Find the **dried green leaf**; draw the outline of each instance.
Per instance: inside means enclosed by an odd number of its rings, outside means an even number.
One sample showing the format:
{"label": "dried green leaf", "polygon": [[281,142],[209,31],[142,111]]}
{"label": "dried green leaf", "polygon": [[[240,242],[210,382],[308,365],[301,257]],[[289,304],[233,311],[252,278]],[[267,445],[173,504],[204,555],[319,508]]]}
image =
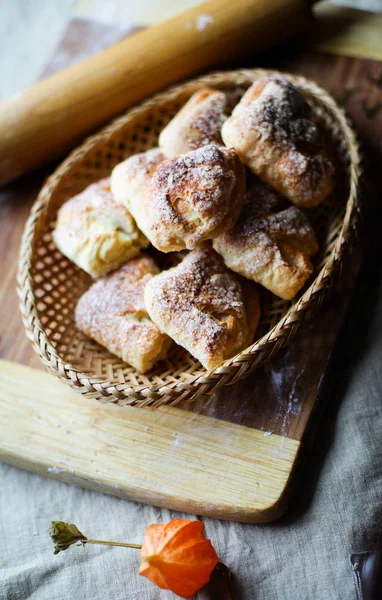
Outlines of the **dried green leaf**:
{"label": "dried green leaf", "polygon": [[72,545],[78,542],[86,543],[87,539],[82,533],[75,525],[59,521],[52,521],[49,530],[49,534],[54,544],[54,554],[56,554],[67,549]]}

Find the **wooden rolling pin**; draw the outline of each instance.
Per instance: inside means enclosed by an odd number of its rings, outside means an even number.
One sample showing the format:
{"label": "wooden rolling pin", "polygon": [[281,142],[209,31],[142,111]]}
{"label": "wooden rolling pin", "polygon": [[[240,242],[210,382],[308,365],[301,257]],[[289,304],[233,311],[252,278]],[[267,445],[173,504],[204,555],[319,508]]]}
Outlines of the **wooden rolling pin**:
{"label": "wooden rolling pin", "polygon": [[219,64],[262,50],[302,30],[310,20],[310,12],[307,0],[211,0],[168,21],[139,33],[73,67],[36,84],[23,93],[0,104],[0,185],[9,182],[33,169],[61,156],[77,144],[88,134],[128,107],[166,86]]}

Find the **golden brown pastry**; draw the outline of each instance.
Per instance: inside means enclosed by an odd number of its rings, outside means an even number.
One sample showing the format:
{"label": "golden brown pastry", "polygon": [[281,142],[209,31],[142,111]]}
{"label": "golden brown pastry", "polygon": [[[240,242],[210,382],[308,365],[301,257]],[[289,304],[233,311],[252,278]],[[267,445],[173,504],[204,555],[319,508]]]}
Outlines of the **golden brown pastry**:
{"label": "golden brown pastry", "polygon": [[220,256],[210,248],[200,248],[189,253],[179,265],[152,278],[145,287],[145,302],[148,313],[160,330],[170,336],[200,361],[204,367],[211,369],[248,346],[252,341],[258,324],[260,313],[258,294],[254,284],[244,280],[242,286],[237,277],[226,268]]}
{"label": "golden brown pastry", "polygon": [[139,230],[128,210],[114,200],[110,188],[110,178],[106,178],[88,187],[81,193],[69,200],[59,209],[53,238],[59,250],[81,268],[94,277],[102,276],[108,272],[115,269],[138,254],[141,248],[148,246],[149,242]]}
{"label": "golden brown pastry", "polygon": [[160,149],[151,150],[145,153],[133,156],[117,166],[113,171],[111,181],[112,190],[117,201],[122,202],[131,212],[140,228],[156,248],[164,252],[168,252],[194,248],[207,239],[212,239],[228,228],[232,227],[240,212],[242,206],[245,187],[245,175],[244,168],[234,150],[211,144],[176,158],[164,160]]}
{"label": "golden brown pastry", "polygon": [[245,203],[240,216],[233,229],[216,238],[213,243],[214,249],[222,256],[227,267],[248,278],[259,283],[278,296],[286,300],[292,299],[310,276],[313,268],[308,257],[316,253],[318,246],[313,229],[302,211],[296,207],[283,208],[283,199],[263,183],[259,181],[254,183],[245,196]]}
{"label": "golden brown pastry", "polygon": [[272,76],[256,80],[246,92],[228,120],[222,126],[222,136],[225,144],[230,147],[234,147],[242,161],[259,177],[295,204],[302,207],[312,207],[317,205],[327,197],[332,190],[334,169],[325,146],[323,138],[316,124],[311,120],[308,106],[296,89],[287,79],[279,76]]}
{"label": "golden brown pastry", "polygon": [[149,318],[144,303],[144,287],[159,271],[152,259],[144,255],[140,255],[113,273],[97,281],[85,292],[78,302],[75,313],[76,324],[79,329],[138,370],[144,372],[148,370],[158,361],[166,357],[169,348],[172,342],[166,335],[162,334]]}
{"label": "golden brown pastry", "polygon": [[162,131],[159,138],[159,145],[167,157],[177,157],[187,152],[212,143],[223,145],[221,134],[221,128],[223,123],[228,116],[225,112],[226,106],[226,96],[223,92],[207,88],[204,88],[195,93]]}

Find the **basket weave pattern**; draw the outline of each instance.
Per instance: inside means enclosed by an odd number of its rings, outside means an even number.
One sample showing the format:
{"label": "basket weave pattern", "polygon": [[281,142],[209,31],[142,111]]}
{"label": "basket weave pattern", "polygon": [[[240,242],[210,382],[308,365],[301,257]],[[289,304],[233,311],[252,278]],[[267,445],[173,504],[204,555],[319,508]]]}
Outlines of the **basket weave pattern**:
{"label": "basket weave pattern", "polygon": [[115,165],[129,156],[156,146],[160,131],[192,94],[201,87],[208,86],[224,90],[233,106],[254,80],[271,72],[258,69],[216,73],[204,76],[160,94],[132,109],[74,151],[46,182],[35,203],[25,228],[21,248],[18,280],[22,314],[28,336],[47,367],[77,391],[100,401],[141,406],[159,406],[163,404],[176,404],[183,400],[195,400],[241,378],[266,361],[280,348],[288,343],[303,322],[310,318],[324,298],[339,271],[344,251],[353,241],[360,213],[359,192],[360,159],[356,138],[343,113],[325,91],[302,77],[287,75],[288,79],[300,90],[331,138],[335,151],[337,178],[334,193],[320,207],[309,211],[308,216],[314,226],[320,245],[320,251],[315,263],[315,278],[300,296],[292,302],[283,301],[265,291],[262,295],[262,317],[256,342],[212,371],[206,372],[198,362],[180,347],[174,347],[168,358],[147,374],[141,374],[78,331],[74,323],[74,311],[77,300],[90,285],[91,278],[67,259],[55,248],[51,234],[58,208],[68,199],[91,183],[109,175]]}

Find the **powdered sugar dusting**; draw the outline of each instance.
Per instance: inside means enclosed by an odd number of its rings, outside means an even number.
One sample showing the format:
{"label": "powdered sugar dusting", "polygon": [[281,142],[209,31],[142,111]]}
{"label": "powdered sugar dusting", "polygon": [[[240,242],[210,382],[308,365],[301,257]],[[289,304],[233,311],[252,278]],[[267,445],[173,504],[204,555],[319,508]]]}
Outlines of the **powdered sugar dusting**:
{"label": "powdered sugar dusting", "polygon": [[278,246],[280,242],[298,246],[299,250],[305,252],[308,256],[315,253],[317,246],[314,232],[308,220],[302,211],[295,206],[284,208],[286,202],[275,192],[257,179],[245,196],[245,204],[237,222],[232,230],[224,233],[214,241],[214,248],[224,256],[227,265],[245,276],[265,284],[262,278],[264,269],[290,265]]}
{"label": "powdered sugar dusting", "polygon": [[188,152],[212,143],[223,145],[221,134],[221,129],[224,122],[228,116],[225,112],[227,103],[227,97],[224,92],[210,88],[202,88],[193,94],[182,108],[162,131],[159,138],[159,143],[168,157],[178,157]]}
{"label": "powdered sugar dusting", "polygon": [[304,213],[296,207],[292,206],[284,209],[285,203],[282,197],[258,180],[245,195],[245,204],[238,220],[232,230],[224,234],[223,237],[229,238],[232,243],[245,244],[250,243],[250,237],[255,241],[255,237],[261,233],[269,237],[269,244],[274,239],[299,237],[302,243],[304,240],[309,244],[314,232]]}
{"label": "powdered sugar dusting", "polygon": [[139,249],[148,245],[147,239],[142,235],[127,208],[115,200],[110,190],[110,177],[89,186],[82,192],[64,203],[58,211],[56,226],[53,233],[54,240],[60,251],[91,275],[96,277],[114,269],[124,262],[138,253]]}
{"label": "powdered sugar dusting", "polygon": [[333,174],[334,170],[318,125],[312,120],[309,106],[297,90],[286,78],[279,76],[272,76],[257,80],[246,92],[228,120],[224,124],[222,129],[224,142],[228,145],[235,147],[243,161],[261,178],[298,206],[316,206],[329,194],[333,186]]}
{"label": "powdered sugar dusting", "polygon": [[155,171],[147,198],[146,215],[150,229],[153,233],[151,240],[159,249],[174,250],[194,247],[203,241],[217,235],[220,229],[229,228],[236,218],[241,207],[244,182],[244,171],[234,151],[219,147],[215,144],[211,144],[190,152],[176,159],[170,159],[161,163]]}
{"label": "powdered sugar dusting", "polygon": [[145,296],[149,314],[162,330],[169,334],[178,343],[186,348],[206,366],[211,366],[237,351],[246,343],[248,336],[245,301],[241,287],[235,276],[227,270],[219,256],[212,249],[198,249],[187,255],[180,265],[155,277],[147,286]]}
{"label": "powdered sugar dusting", "polygon": [[226,96],[221,92],[215,91],[201,104],[200,108],[191,115],[186,125],[190,130],[187,138],[188,144],[190,149],[195,149],[212,143],[223,144],[221,136],[221,128],[227,117],[225,113],[226,103]]}
{"label": "powdered sugar dusting", "polygon": [[142,256],[131,261],[114,273],[96,282],[80,299],[77,305],[75,314],[77,327],[85,333],[103,345],[115,354],[142,371],[146,370],[157,360],[161,359],[169,345],[169,341],[149,319],[144,302],[144,289],[147,283],[158,270],[154,262],[148,257]]}
{"label": "powdered sugar dusting", "polygon": [[257,99],[251,103],[249,114],[252,123],[256,123],[257,128],[263,138],[281,141],[291,146],[297,144],[306,143],[320,146],[320,137],[316,126],[308,117],[308,107],[293,85],[286,78],[269,78]]}

